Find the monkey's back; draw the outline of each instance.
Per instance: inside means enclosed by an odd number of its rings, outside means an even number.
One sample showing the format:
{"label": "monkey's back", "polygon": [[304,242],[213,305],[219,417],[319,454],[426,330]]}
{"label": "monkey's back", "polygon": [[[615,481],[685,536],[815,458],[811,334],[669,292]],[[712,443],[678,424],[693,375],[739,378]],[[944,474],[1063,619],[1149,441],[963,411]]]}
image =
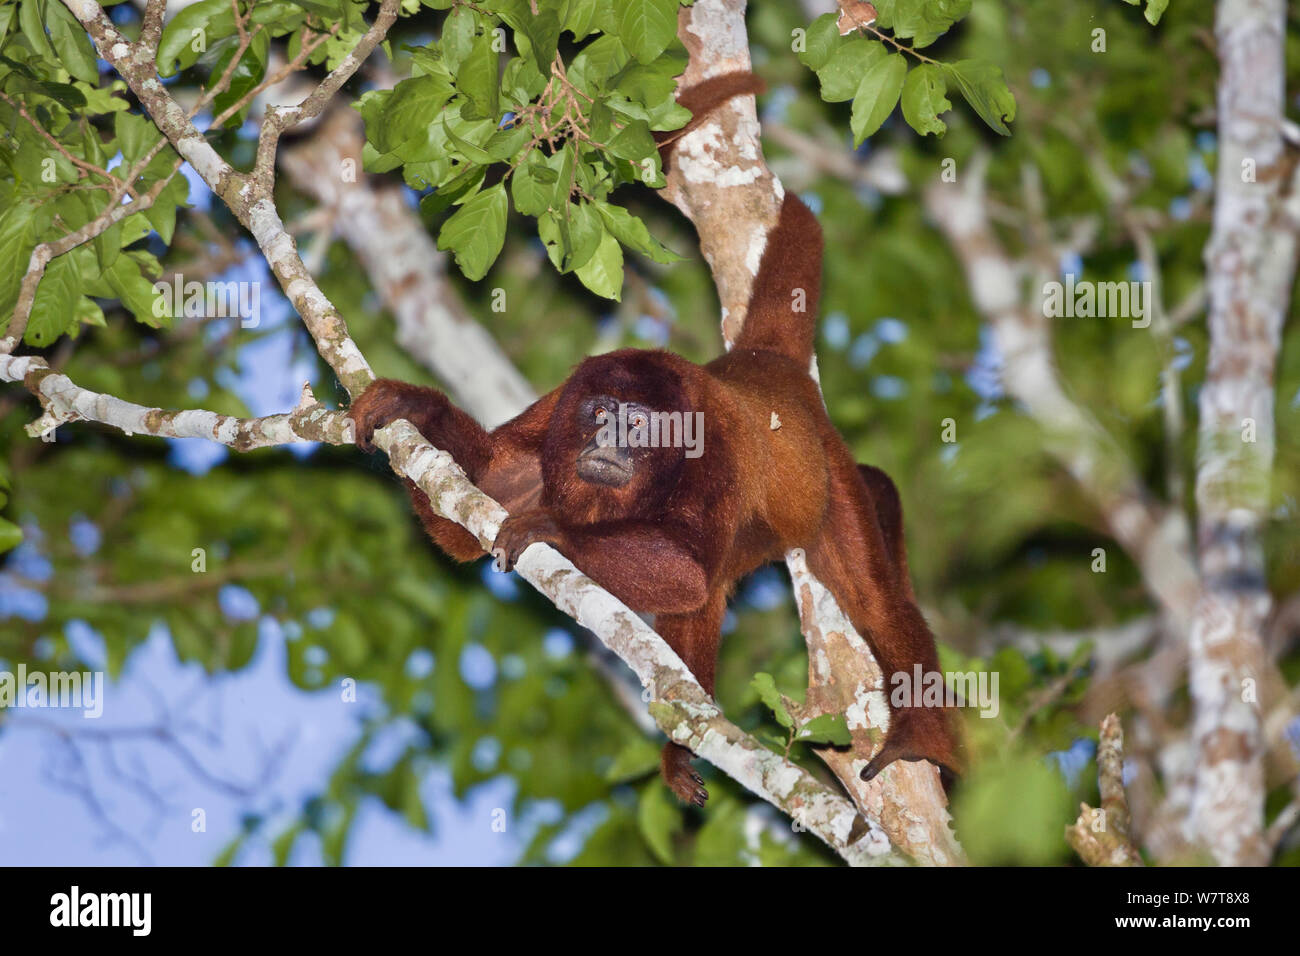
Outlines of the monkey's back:
{"label": "monkey's back", "polygon": [[751,521],[771,531],[777,553],[807,544],[820,530],[826,513],[829,477],[825,462],[820,420],[825,415],[814,381],[792,359],[766,350],[736,349],[705,367],[718,387],[714,401],[716,426],[724,429],[727,442],[734,445],[739,456],[746,464],[739,480]]}

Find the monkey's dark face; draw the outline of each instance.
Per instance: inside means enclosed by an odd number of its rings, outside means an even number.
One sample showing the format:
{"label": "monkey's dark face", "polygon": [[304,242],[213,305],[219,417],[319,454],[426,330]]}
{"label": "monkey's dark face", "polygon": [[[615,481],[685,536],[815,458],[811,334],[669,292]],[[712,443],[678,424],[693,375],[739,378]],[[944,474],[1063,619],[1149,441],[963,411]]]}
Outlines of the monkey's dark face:
{"label": "monkey's dark face", "polygon": [[578,407],[579,429],[592,434],[577,454],[576,473],[584,481],[613,488],[622,488],[632,481],[638,470],[644,471],[648,465],[647,459],[653,451],[651,429],[655,411],[641,403],[620,401],[612,395],[589,396]]}
{"label": "monkey's dark face", "polygon": [[547,437],[548,452],[544,454],[544,493],[568,513],[596,521],[653,514],[663,504],[679,479],[686,452],[675,436],[680,437],[680,423],[690,412],[688,399],[673,356],[656,352],[626,350],[588,359],[573,374],[552,417]]}

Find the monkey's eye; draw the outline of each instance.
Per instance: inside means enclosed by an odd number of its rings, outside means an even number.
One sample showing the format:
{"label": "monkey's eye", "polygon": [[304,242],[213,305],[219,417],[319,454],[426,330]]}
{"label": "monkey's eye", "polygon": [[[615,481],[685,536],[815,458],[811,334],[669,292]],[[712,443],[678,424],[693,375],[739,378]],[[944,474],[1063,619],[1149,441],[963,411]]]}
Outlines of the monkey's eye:
{"label": "monkey's eye", "polygon": [[608,417],[608,410],[602,405],[597,405],[594,410],[594,417],[597,422],[602,424],[605,423]]}
{"label": "monkey's eye", "polygon": [[648,417],[643,413],[634,413],[634,415],[630,418],[629,423],[633,428],[638,429],[645,428],[648,424]]}

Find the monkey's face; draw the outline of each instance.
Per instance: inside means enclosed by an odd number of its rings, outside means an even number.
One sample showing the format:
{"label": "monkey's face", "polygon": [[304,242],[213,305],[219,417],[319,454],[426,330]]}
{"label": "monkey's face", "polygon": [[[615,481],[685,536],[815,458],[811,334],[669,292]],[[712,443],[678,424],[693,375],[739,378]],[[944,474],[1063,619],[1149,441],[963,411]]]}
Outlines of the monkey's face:
{"label": "monkey's face", "polygon": [[661,419],[654,410],[638,402],[622,401],[609,395],[598,395],[586,398],[578,407],[579,431],[592,433],[577,454],[576,473],[584,481],[613,488],[623,488],[631,482],[638,473],[652,468],[649,459],[658,446],[657,435],[652,433],[652,424]]}
{"label": "monkey's face", "polygon": [[588,359],[572,375],[549,423],[543,462],[545,502],[558,507],[576,523],[648,516],[657,512],[679,482],[686,453],[682,438],[690,402],[673,358],[662,353],[626,350]]}

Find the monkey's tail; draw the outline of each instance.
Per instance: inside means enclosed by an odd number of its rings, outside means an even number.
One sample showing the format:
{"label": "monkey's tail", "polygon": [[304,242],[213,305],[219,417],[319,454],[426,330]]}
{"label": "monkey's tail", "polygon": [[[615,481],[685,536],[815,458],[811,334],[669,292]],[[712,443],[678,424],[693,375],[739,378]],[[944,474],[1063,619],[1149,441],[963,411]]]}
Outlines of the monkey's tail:
{"label": "monkey's tail", "polygon": [[669,167],[672,155],[680,139],[699,127],[714,109],[735,96],[765,92],[766,87],[762,80],[752,72],[736,71],[711,77],[678,93],[677,102],[692,113],[691,119],[680,129],[655,133],[665,173]]}
{"label": "monkey's tail", "polygon": [[805,368],[811,364],[822,279],[823,236],[819,223],[809,208],[794,193],[786,193],[776,226],[769,232],[752,290],[745,321],[734,347],[774,351],[792,358]]}
{"label": "monkey's tail", "polygon": [[[769,350],[787,355],[805,367],[811,363],[821,287],[823,237],[819,223],[805,204],[792,194],[786,194],[776,226],[769,232],[752,292],[743,328],[735,347]],[[692,112],[692,118],[682,129],[656,134],[665,171],[669,168],[677,141],[703,123],[714,109],[734,96],[761,93],[766,85],[752,72],[733,72],[712,77],[680,92],[676,100]]]}

